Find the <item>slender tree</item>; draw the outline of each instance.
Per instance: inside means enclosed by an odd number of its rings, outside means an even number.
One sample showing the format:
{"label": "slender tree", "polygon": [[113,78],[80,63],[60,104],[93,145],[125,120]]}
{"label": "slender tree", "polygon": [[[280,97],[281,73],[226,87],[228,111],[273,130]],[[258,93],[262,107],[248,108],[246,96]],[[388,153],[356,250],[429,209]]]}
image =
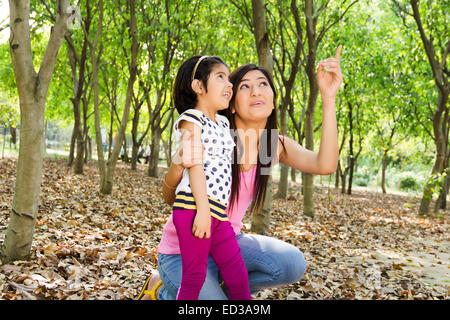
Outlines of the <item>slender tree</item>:
{"label": "slender tree", "polygon": [[[448,117],[443,116],[448,112],[448,103],[450,91],[450,87],[448,79],[448,75],[445,71],[447,63],[447,56],[450,51],[450,41],[447,36],[445,48],[435,48],[432,39],[433,35],[427,35],[423,26],[418,4],[418,0],[410,0],[414,18],[423,43],[432,70],[435,83],[438,90],[438,97],[436,107],[434,111],[433,120],[434,138],[436,146],[436,155],[434,164],[431,173],[432,176],[442,174],[445,168],[445,162],[447,154],[448,146],[445,133],[448,129]],[[419,211],[419,215],[429,215],[429,206],[432,199],[432,183],[427,183],[424,190]],[[443,52],[441,56],[441,62],[436,52],[441,49]]]}
{"label": "slender tree", "polygon": [[[419,33],[432,73],[434,82],[437,90],[437,98],[436,105],[432,113],[433,132],[430,133],[434,141],[436,148],[436,153],[434,162],[429,179],[425,186],[419,210],[419,215],[430,215],[429,207],[433,197],[433,190],[437,181],[442,180],[441,176],[445,169],[447,164],[446,160],[448,151],[448,130],[449,126],[448,115],[448,103],[450,91],[449,76],[447,64],[447,57],[450,52],[450,45],[448,25],[448,20],[446,24],[445,2],[424,1],[420,6],[418,0],[410,0],[408,5],[403,1],[394,0],[393,2],[397,10],[396,12],[401,15],[405,25],[408,27],[408,18],[412,17],[416,28]],[[422,17],[425,15],[434,16],[432,20]],[[435,19],[442,19],[442,23],[434,23]]]}
{"label": "slender tree", "polygon": [[[352,2],[345,8],[346,0],[342,1],[338,8],[344,7],[343,10],[327,17],[324,13],[329,5],[329,1],[322,2],[319,7],[317,4],[318,1],[310,0],[305,0],[304,11],[306,22],[306,32],[308,47],[306,59],[306,72],[308,80],[308,99],[305,117],[305,147],[310,150],[314,150],[314,130],[315,108],[318,96],[319,90],[316,78],[316,66],[317,50],[320,43],[330,28],[337,24],[344,16],[347,12],[358,0]],[[312,174],[306,173],[304,176],[304,215],[314,217],[314,201],[313,197],[314,193],[313,178]],[[324,22],[318,30],[318,21],[322,15]]]}
{"label": "slender tree", "polygon": [[[266,7],[265,0],[252,0],[253,33],[254,33],[259,65],[265,67],[272,75],[273,71],[273,58],[269,38],[269,34],[266,21]],[[268,230],[270,223],[270,216],[272,197],[272,177],[270,174],[266,189],[266,195],[263,207],[252,215],[251,231],[260,234],[265,234]]]}
{"label": "slender tree", "polygon": [[28,260],[30,252],[39,202],[40,188],[42,173],[44,142],[44,115],[46,99],[58,52],[68,28],[68,22],[73,13],[68,0],[59,0],[57,10],[56,21],[53,26],[43,58],[38,72],[36,72],[33,63],[33,56],[31,44],[30,21],[30,0],[9,0],[10,12],[10,48],[13,68],[19,97],[21,125],[20,142],[15,188],[10,220],[4,241],[0,251],[0,256],[3,263],[19,260]]}
{"label": "slender tree", "polygon": [[[147,51],[147,56],[149,68],[149,72],[143,79],[144,85],[149,92],[152,88],[156,97],[152,105],[150,95],[147,95],[147,103],[149,112],[150,134],[150,152],[149,163],[147,172],[148,176],[154,177],[158,177],[158,165],[162,134],[170,122],[174,108],[168,108],[168,103],[173,75],[172,71],[174,60],[177,60],[177,51],[182,51],[180,45],[184,39],[185,34],[198,17],[198,13],[200,2],[195,2],[193,5],[182,2],[174,2],[167,0],[163,0],[160,6],[154,6],[151,11],[142,6],[141,11],[145,24],[150,27],[150,31],[144,34]],[[197,34],[193,34],[192,37],[197,37]],[[179,12],[185,12],[185,14],[179,14]]]}
{"label": "slender tree", "polygon": [[[276,78],[280,79],[280,84],[281,102],[279,106],[280,116],[280,125],[281,133],[285,135],[288,133],[288,121],[287,117],[288,111],[293,115],[294,111],[294,95],[296,80],[304,60],[304,44],[303,29],[301,23],[301,16],[295,0],[291,0],[289,8],[292,14],[293,24],[290,23],[290,19],[284,9],[281,1],[277,7],[279,15],[278,26],[274,31],[271,38],[273,43],[274,50],[280,52],[279,56],[274,56],[275,67],[276,71]],[[280,178],[278,190],[273,198],[286,199],[287,194],[289,167],[280,163]],[[294,115],[293,121],[296,123]]]}
{"label": "slender tree", "polygon": [[104,194],[111,194],[114,181],[115,169],[124,138],[129,116],[133,94],[133,89],[137,74],[137,57],[139,46],[136,19],[135,0],[130,0],[126,7],[128,12],[122,12],[121,4],[119,3],[119,10],[127,22],[128,26],[129,35],[131,39],[131,55],[129,63],[129,76],[127,84],[127,88],[124,108],[121,119],[119,131],[115,137],[111,155],[105,163],[102,146],[102,141],[100,123],[98,80],[98,63],[99,57],[96,55],[97,45],[101,35],[103,19],[103,1],[99,2],[100,16],[94,42],[90,43],[91,49],[91,58],[93,66],[94,104],[96,137],[97,147],[98,163],[100,175],[100,191]]}
{"label": "slender tree", "polygon": [[[71,33],[66,34],[65,38],[68,45],[69,53],[69,59],[71,68],[73,85],[73,90],[74,96],[71,100],[73,105],[74,119],[74,124],[68,162],[68,166],[71,166],[74,158],[74,150],[76,144],[76,153],[74,169],[74,173],[79,174],[83,174],[84,155],[85,146],[86,142],[83,136],[84,130],[82,130],[81,104],[83,95],[86,94],[88,83],[86,80],[86,74],[88,55],[88,36],[90,31],[91,19],[91,9],[90,0],[87,1],[85,5],[86,9],[86,14],[82,22],[87,33],[82,37],[83,43],[79,54],[72,38]],[[84,121],[84,129],[86,129],[86,119]],[[88,106],[84,103],[84,110]],[[84,118],[86,118],[86,111],[84,112]]]}

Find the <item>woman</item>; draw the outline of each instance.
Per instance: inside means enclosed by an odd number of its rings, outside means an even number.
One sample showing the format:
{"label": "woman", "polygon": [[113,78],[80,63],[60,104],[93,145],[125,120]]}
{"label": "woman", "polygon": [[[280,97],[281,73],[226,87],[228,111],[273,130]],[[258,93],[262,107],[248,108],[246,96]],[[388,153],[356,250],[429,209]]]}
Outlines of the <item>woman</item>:
{"label": "woman", "polygon": [[[341,46],[339,46],[334,57],[320,61],[317,72],[317,79],[323,104],[321,144],[318,153],[305,149],[293,140],[285,136],[278,136],[276,130],[276,94],[272,78],[264,68],[253,65],[244,65],[233,72],[230,77],[233,87],[233,94],[227,114],[231,127],[236,136],[235,161],[232,168],[233,182],[230,203],[227,212],[236,235],[243,259],[247,269],[250,288],[253,293],[263,289],[290,284],[300,280],[306,269],[306,263],[302,253],[295,247],[282,241],[266,236],[240,233],[242,226],[242,218],[250,205],[250,211],[258,210],[263,204],[270,166],[279,161],[303,172],[315,174],[331,174],[336,170],[338,157],[337,131],[335,105],[335,99],[342,81],[342,74],[339,65]],[[165,226],[158,254],[158,272],[148,278],[143,287],[138,299],[174,299],[181,281],[181,259],[178,245],[173,234],[174,230],[169,223]],[[163,196],[167,203],[172,204],[175,197],[174,191],[181,178],[183,170],[201,162],[203,153],[200,146],[196,146],[191,143],[190,137],[184,135],[182,143],[191,147],[191,154],[176,162],[181,164],[173,163],[164,179]],[[228,298],[219,284],[220,279],[217,267],[210,256],[208,263],[208,269],[205,282],[200,292],[199,299],[210,299],[219,300]]]}

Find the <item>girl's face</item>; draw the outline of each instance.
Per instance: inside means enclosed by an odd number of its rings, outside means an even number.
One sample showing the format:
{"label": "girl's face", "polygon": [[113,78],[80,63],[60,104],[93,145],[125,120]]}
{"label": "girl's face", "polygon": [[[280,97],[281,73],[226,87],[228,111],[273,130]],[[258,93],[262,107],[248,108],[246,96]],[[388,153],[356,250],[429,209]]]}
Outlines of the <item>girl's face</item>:
{"label": "girl's face", "polygon": [[232,112],[237,114],[235,117],[240,119],[243,121],[266,121],[274,108],[274,93],[265,75],[260,70],[253,70],[246,73],[239,83],[236,88],[234,88],[236,94],[234,106],[232,108]]}
{"label": "girl's face", "polygon": [[230,100],[232,96],[232,85],[229,80],[229,70],[225,65],[221,64],[216,64],[212,69],[209,75],[207,82],[207,93],[204,89],[199,97],[205,105],[214,106],[218,112],[218,110],[222,110],[228,108]]}

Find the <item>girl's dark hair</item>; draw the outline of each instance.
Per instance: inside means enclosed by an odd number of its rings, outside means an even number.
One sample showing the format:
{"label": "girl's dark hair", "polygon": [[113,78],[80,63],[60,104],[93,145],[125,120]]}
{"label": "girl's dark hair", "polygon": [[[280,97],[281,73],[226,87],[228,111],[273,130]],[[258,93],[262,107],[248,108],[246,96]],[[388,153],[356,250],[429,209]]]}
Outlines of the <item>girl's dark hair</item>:
{"label": "girl's dark hair", "polygon": [[[277,95],[272,76],[265,68],[254,64],[246,64],[233,71],[230,75],[230,81],[233,85],[233,94],[228,109],[219,111],[219,113],[225,116],[230,120],[230,130],[236,130],[235,115],[231,111],[234,106],[237,88],[243,77],[250,71],[256,70],[262,72],[267,79],[274,93],[273,102],[275,106],[267,120],[265,133],[260,137],[266,141],[259,142],[259,150],[257,160],[257,166],[255,180],[254,198],[250,208],[251,213],[259,210],[263,207],[266,195],[266,191],[270,173],[270,169],[274,161],[276,155],[279,136],[277,126],[276,101]],[[240,167],[239,160],[242,155],[241,151],[243,147],[237,134],[234,134],[235,146],[234,150],[232,168],[232,180],[230,204],[231,209],[239,197]],[[268,163],[261,162],[261,157],[262,153],[271,159]],[[283,146],[284,149],[284,142],[281,141]],[[271,147],[275,147],[274,151]]]}
{"label": "girl's dark hair", "polygon": [[[175,107],[180,115],[187,110],[195,107],[197,103],[197,95],[192,89],[191,85],[192,81],[191,79],[193,70],[197,62],[202,56],[194,56],[185,61],[178,70],[173,87],[173,100]],[[215,65],[220,64],[227,66],[225,62],[219,57],[213,55],[202,60],[197,67],[194,78],[201,80],[207,93],[207,81],[212,70]]]}

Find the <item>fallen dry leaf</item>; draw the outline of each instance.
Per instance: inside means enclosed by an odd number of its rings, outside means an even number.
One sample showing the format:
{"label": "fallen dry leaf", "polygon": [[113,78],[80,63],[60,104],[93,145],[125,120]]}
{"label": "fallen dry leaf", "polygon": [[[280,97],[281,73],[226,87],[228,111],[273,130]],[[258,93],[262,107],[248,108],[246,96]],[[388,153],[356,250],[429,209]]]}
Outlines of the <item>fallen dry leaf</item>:
{"label": "fallen dry leaf", "polygon": [[[126,163],[118,162],[112,196],[101,195],[98,190],[98,172],[94,161],[87,164],[83,175],[75,175],[63,160],[45,159],[40,202],[30,260],[0,266],[0,299],[55,299],[59,300],[106,299],[135,299],[150,271],[157,268],[157,247],[161,238],[163,226],[171,214],[170,208],[162,199],[161,192],[163,169],[159,178],[146,177],[146,166],[138,164],[138,171],[131,171]],[[317,186],[315,190],[315,218],[302,215],[302,197],[299,183],[290,183],[289,200],[273,200],[269,235],[292,244],[302,251],[308,264],[305,276],[298,282],[284,287],[264,289],[253,296],[258,299],[449,299],[450,245],[448,231],[449,211],[443,211],[440,217],[420,218],[416,215],[420,199],[410,197],[355,190],[352,195],[344,195],[330,188]],[[0,161],[0,244],[4,239],[14,191],[16,159],[7,158]],[[246,215],[243,232],[248,232],[252,221]],[[274,182],[274,192],[278,185]]]}

